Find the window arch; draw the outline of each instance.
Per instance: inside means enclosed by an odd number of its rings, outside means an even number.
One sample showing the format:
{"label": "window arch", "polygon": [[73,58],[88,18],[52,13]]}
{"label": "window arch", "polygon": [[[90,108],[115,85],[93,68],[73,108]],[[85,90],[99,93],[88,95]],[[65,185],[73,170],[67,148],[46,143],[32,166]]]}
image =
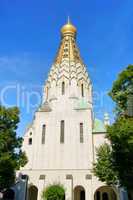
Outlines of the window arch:
{"label": "window arch", "polygon": [[66,94],[65,93],[65,82],[63,80],[62,85],[62,95]]}
{"label": "window arch", "polygon": [[38,196],[38,188],[36,186],[32,185],[31,185],[28,190],[28,200],[37,200]]}
{"label": "window arch", "polygon": [[94,195],[94,199],[97,200],[111,200],[109,199],[113,200],[116,200],[117,199],[117,195],[113,187],[109,186],[103,186],[99,187],[95,192]]}
{"label": "window arch", "polygon": [[79,185],[75,187],[74,190],[74,200],[78,200],[76,199],[81,200],[85,200],[86,199],[85,196],[85,190],[83,186]]}

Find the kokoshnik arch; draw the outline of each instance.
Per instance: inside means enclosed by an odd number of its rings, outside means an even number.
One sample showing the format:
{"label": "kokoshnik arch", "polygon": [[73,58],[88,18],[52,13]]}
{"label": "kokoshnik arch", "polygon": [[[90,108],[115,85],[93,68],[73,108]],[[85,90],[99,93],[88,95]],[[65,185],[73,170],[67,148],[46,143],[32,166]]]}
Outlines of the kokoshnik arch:
{"label": "kokoshnik arch", "polygon": [[80,55],[80,53],[76,43],[77,28],[68,21],[61,29],[61,40],[59,48],[45,84],[42,103],[34,115],[34,120],[27,129],[24,136],[23,149],[26,153],[29,161],[25,167],[20,170],[21,174],[25,174],[29,176],[28,185],[27,200],[41,200],[41,195],[42,191],[48,184],[59,183],[63,184],[66,190],[65,197],[66,200],[118,200],[119,196],[116,188],[107,187],[96,178],[92,173],[92,165],[96,158],[96,147],[105,142],[106,125],[109,123],[108,115],[105,115],[104,122],[94,118],[93,110],[92,89],[92,84],[85,65]]}

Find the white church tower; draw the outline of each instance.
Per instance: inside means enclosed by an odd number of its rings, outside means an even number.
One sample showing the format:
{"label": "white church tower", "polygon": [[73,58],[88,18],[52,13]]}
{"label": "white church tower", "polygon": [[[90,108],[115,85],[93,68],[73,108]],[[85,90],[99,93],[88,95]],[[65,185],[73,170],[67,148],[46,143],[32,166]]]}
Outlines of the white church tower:
{"label": "white church tower", "polygon": [[[41,192],[47,185],[55,183],[63,184],[66,190],[65,199],[68,200],[90,200],[94,199],[94,191],[102,185],[92,174],[92,164],[94,160],[94,143],[99,144],[100,141],[104,142],[104,138],[105,130],[101,130],[101,134],[93,134],[93,128],[96,129],[93,118],[92,101],[92,84],[85,65],[81,59],[79,50],[76,43],[76,39],[77,31],[75,27],[69,22],[61,28],[61,39],[60,46],[44,87],[44,91],[42,103],[38,110],[36,111],[33,122],[26,132],[24,137],[23,148],[28,157],[28,162],[26,166],[21,169],[21,173],[28,175],[29,179],[28,183],[29,185],[28,200],[41,200]],[[98,135],[98,140],[95,136]]]}

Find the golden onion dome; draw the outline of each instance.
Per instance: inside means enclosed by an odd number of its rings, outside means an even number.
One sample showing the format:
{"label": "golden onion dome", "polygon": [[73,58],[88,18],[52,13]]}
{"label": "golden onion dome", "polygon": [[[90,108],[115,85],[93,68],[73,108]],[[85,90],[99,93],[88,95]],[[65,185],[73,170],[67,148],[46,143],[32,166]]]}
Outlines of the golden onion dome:
{"label": "golden onion dome", "polygon": [[61,29],[61,31],[62,35],[69,34],[76,34],[77,30],[75,26],[70,23],[69,18],[67,24],[64,25]]}

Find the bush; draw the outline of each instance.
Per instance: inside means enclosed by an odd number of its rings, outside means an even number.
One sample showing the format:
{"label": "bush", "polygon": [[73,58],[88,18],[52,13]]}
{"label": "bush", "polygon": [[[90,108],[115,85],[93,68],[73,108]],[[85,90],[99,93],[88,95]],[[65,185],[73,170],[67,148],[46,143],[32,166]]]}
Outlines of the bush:
{"label": "bush", "polygon": [[45,200],[65,200],[65,190],[63,186],[59,184],[55,184],[53,185],[49,185],[42,193],[42,199]]}

